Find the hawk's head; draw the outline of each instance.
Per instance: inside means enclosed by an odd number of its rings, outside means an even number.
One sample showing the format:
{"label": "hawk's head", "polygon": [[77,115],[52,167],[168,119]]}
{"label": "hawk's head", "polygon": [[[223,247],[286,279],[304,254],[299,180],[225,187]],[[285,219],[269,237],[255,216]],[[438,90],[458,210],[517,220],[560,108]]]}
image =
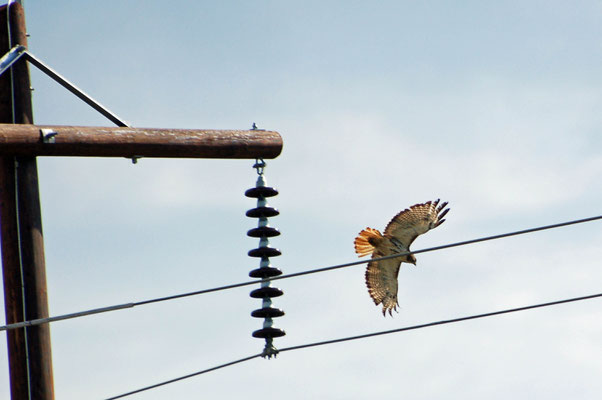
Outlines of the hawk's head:
{"label": "hawk's head", "polygon": [[416,265],[417,260],[415,256],[412,254],[411,254],[406,257],[406,262],[411,264]]}

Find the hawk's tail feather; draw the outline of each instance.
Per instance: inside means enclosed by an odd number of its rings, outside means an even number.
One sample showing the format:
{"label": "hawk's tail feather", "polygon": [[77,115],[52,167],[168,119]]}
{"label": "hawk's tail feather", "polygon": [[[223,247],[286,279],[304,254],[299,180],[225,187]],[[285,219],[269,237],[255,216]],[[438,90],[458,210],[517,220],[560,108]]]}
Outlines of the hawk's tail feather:
{"label": "hawk's tail feather", "polygon": [[375,248],[375,246],[369,241],[382,238],[381,234],[378,230],[368,227],[361,231],[354,241],[355,250],[359,257],[361,257],[372,254]]}

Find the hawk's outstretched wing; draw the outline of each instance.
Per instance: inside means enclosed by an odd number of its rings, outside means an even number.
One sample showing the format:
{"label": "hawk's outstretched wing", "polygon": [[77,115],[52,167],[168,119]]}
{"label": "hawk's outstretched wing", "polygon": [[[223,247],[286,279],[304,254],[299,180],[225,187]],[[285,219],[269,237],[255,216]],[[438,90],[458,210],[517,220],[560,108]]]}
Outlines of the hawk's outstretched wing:
{"label": "hawk's outstretched wing", "polygon": [[442,218],[448,213],[449,209],[444,209],[448,203],[444,202],[439,205],[439,199],[433,202],[429,201],[425,203],[413,205],[408,209],[403,210],[394,217],[385,228],[384,235],[393,237],[403,244],[407,249],[416,238],[416,237],[429,231],[442,224],[446,220]]}
{"label": "hawk's outstretched wing", "polygon": [[[401,264],[401,260],[398,258],[369,262],[365,274],[366,284],[370,295],[376,305],[382,304],[382,312],[385,316],[387,311],[392,315],[392,310],[397,310],[398,301],[397,297],[398,287],[398,276]],[[378,255],[379,258],[385,255]],[[375,253],[374,258],[379,253]]]}

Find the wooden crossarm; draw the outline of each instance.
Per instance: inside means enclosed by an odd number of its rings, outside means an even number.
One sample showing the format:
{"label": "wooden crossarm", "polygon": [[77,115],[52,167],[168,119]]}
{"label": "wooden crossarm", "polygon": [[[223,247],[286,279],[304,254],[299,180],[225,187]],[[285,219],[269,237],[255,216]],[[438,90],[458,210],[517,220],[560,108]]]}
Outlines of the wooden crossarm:
{"label": "wooden crossarm", "polygon": [[283,142],[278,132],[259,130],[211,130],[189,129],[169,129],[114,127],[41,126],[20,124],[0,124],[0,155],[41,156],[128,157],[202,158],[247,159],[259,158],[274,159],[281,153]]}

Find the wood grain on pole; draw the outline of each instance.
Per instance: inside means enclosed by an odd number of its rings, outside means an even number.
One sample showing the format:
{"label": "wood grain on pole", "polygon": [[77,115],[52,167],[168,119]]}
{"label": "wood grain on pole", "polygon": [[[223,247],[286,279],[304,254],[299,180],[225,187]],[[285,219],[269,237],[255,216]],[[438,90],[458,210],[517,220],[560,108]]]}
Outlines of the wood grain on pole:
{"label": "wood grain on pole", "polygon": [[[0,158],[0,223],[2,246],[2,261],[5,299],[6,323],[49,317],[48,308],[42,227],[38,188],[37,162],[33,155],[17,156],[3,154]],[[23,399],[48,400],[54,399],[50,330],[47,324],[7,332],[11,393],[12,400]],[[13,64],[12,70],[4,73],[0,78],[0,122],[18,124],[33,124],[29,74],[25,59]],[[16,45],[27,46],[24,10],[19,2],[10,2],[8,6],[0,7],[0,36],[0,47],[4,53]]]}
{"label": "wood grain on pole", "polygon": [[37,126],[29,125],[0,124],[0,155],[60,156],[113,157],[217,158],[233,159],[274,158],[281,153],[283,142],[281,137],[277,132],[260,130],[212,130],[190,129],[169,129],[114,127]]}

